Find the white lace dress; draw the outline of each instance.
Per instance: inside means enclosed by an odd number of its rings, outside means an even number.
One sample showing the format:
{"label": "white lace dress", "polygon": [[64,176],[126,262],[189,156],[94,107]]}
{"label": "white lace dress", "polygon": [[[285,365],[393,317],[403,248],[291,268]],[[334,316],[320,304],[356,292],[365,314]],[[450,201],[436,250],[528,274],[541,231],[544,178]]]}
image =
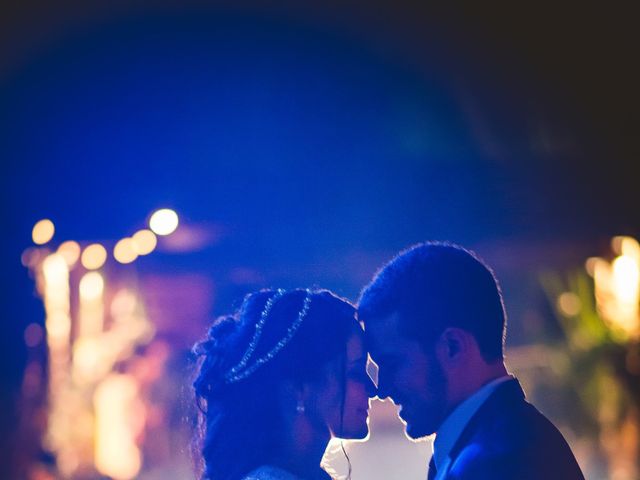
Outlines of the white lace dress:
{"label": "white lace dress", "polygon": [[264,465],[254,470],[245,476],[243,480],[303,480],[303,479],[277,467],[269,465]]}

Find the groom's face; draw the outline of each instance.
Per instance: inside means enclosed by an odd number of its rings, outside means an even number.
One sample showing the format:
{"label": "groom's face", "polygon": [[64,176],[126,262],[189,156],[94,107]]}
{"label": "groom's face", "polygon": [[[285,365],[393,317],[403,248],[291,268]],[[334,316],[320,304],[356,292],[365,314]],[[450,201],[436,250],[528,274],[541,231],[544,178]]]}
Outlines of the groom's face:
{"label": "groom's face", "polygon": [[406,433],[410,438],[417,439],[435,433],[446,416],[447,381],[433,350],[427,351],[416,341],[406,337],[399,331],[398,324],[401,320],[397,313],[388,317],[365,322],[367,343],[372,359],[378,366],[378,397],[382,399],[389,397],[399,408],[399,415],[406,425]]}

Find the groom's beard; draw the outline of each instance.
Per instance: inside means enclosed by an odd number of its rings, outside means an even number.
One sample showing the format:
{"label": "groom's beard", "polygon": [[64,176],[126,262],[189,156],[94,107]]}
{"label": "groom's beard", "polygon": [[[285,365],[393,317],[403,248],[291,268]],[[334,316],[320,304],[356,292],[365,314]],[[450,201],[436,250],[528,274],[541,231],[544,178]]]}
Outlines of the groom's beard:
{"label": "groom's beard", "polygon": [[401,402],[400,417],[406,424],[405,430],[408,437],[416,440],[427,436],[436,433],[443,421],[445,420],[447,412],[447,379],[434,354],[430,359],[428,371],[428,384],[425,392],[420,392],[420,395],[413,395]]}

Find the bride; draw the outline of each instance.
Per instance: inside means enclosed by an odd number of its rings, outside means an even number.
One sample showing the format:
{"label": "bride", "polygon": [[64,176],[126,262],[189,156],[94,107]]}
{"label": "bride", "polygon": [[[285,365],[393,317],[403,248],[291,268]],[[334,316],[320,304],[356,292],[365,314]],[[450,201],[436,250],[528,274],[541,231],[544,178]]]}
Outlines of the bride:
{"label": "bride", "polygon": [[325,290],[311,291],[299,289],[290,291],[278,290],[263,290],[247,295],[237,313],[217,319],[209,330],[207,337],[193,348],[200,363],[194,385],[199,415],[199,446],[203,480],[330,480],[331,476],[319,466],[330,438],[363,439],[368,435],[368,420],[369,397],[375,396],[375,389],[366,372],[366,352],[363,345],[363,332],[355,317],[355,309],[350,303]]}

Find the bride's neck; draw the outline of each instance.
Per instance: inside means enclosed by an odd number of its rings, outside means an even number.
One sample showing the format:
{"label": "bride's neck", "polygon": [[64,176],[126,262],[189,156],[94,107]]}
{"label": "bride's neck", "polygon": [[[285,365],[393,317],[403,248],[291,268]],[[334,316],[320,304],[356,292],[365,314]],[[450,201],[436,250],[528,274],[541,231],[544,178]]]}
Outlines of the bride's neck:
{"label": "bride's neck", "polygon": [[282,447],[274,460],[276,465],[306,480],[330,480],[331,478],[320,466],[320,464],[330,438],[329,431],[323,432],[317,430],[301,416],[293,422],[282,443]]}

